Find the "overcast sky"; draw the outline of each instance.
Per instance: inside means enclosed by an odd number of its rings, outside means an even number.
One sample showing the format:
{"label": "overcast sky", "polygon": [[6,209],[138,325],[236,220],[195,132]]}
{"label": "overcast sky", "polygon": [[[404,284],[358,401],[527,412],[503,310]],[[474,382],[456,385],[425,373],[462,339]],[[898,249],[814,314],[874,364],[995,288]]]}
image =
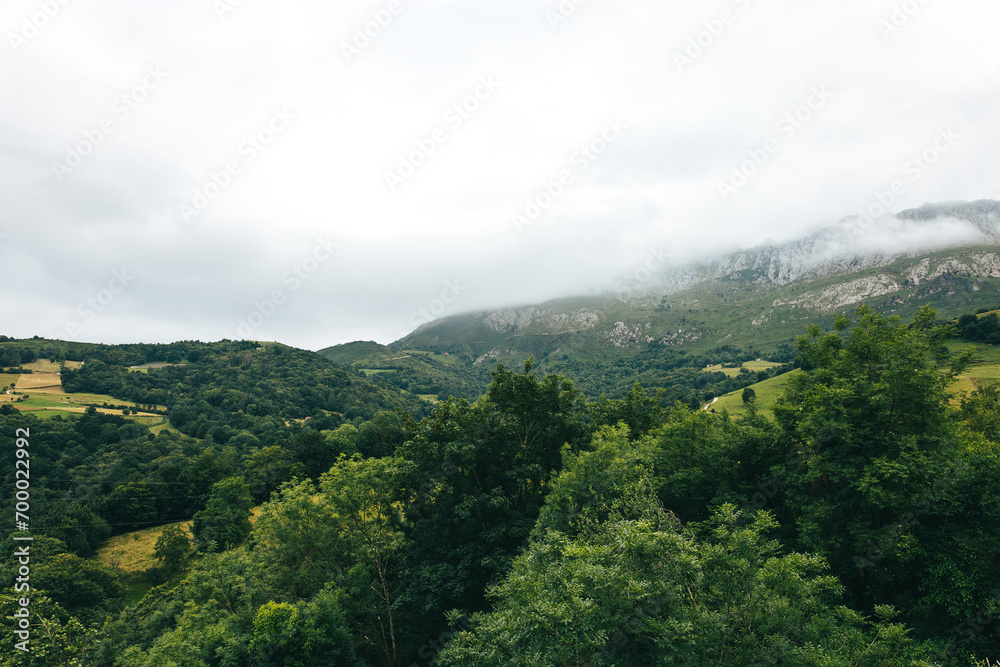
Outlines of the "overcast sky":
{"label": "overcast sky", "polygon": [[7,279],[0,297],[0,334],[112,343],[234,338],[273,340],[312,349],[354,340],[395,341],[429,316],[528,303],[603,290],[645,265],[684,261],[740,246],[791,239],[868,206],[898,181],[892,211],[947,200],[1000,199],[1000,6],[993,0],[803,2],[799,0],[723,0],[708,3],[632,0],[442,0],[327,2],[300,0],[8,0],[0,8],[0,258]]}

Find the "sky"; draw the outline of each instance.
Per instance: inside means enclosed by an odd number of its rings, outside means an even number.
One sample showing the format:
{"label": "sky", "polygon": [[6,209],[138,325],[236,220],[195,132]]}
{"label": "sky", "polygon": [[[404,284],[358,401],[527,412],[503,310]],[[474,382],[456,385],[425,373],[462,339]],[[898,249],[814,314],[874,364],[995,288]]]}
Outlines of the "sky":
{"label": "sky", "polygon": [[389,0],[335,3],[303,0],[6,0],[0,7],[0,254],[6,280],[0,295],[0,334],[105,343],[237,339],[275,340],[310,350],[361,339],[389,343],[434,317],[602,292],[646,267],[664,268],[763,243],[792,240],[861,210],[900,210],[931,202],[1000,198],[1000,40],[1000,5],[991,0],[844,0],[835,4],[782,0],[722,0],[702,3],[629,0]]}

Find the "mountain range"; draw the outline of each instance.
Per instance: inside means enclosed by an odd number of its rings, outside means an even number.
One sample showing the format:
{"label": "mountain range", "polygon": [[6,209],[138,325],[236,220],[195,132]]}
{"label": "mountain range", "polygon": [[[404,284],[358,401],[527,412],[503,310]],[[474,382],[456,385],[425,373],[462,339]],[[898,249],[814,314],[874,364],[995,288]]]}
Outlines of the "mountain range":
{"label": "mountain range", "polygon": [[599,295],[557,299],[545,303],[458,314],[427,323],[388,346],[349,344],[321,350],[321,354],[344,364],[363,366],[373,364],[373,351],[378,348],[382,370],[395,368],[387,359],[419,356],[419,363],[442,359],[441,373],[494,366],[497,361],[516,366],[531,356],[542,369],[572,375],[573,362],[612,364],[632,363],[636,356],[663,349],[694,355],[722,356],[734,349],[782,361],[789,360],[795,338],[811,323],[830,327],[835,317],[865,303],[882,312],[909,316],[921,306],[932,305],[944,319],[1000,304],[1000,201],[981,200],[928,204],[873,221],[849,216],[793,241],[777,244],[765,244],[720,256],[711,261],[670,267],[654,273],[639,271],[612,291]]}

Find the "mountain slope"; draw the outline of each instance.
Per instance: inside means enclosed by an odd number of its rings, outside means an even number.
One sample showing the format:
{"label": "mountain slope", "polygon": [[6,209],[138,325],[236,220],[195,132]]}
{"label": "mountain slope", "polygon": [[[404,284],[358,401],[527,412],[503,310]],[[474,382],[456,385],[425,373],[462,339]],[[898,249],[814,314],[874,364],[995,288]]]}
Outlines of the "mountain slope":
{"label": "mountain slope", "polygon": [[923,305],[932,305],[946,319],[1000,303],[1000,202],[984,201],[927,205],[867,225],[854,217],[790,243],[761,246],[734,253],[709,263],[672,269],[629,291],[599,296],[555,300],[542,304],[456,315],[426,324],[390,346],[395,350],[422,350],[453,355],[468,364],[491,366],[497,360],[514,366],[532,355],[547,370],[565,369],[566,361],[624,365],[656,348],[709,357],[734,348],[787,360],[794,340],[811,323],[829,326],[837,314],[850,312],[862,301],[881,311],[908,317]]}
{"label": "mountain slope", "polygon": [[450,396],[462,397],[473,400],[484,392],[490,381],[488,368],[470,365],[448,355],[416,350],[398,350],[367,340],[329,347],[318,351],[319,355],[337,364],[353,368],[369,375],[375,375],[385,383],[417,395],[433,395],[443,398]]}

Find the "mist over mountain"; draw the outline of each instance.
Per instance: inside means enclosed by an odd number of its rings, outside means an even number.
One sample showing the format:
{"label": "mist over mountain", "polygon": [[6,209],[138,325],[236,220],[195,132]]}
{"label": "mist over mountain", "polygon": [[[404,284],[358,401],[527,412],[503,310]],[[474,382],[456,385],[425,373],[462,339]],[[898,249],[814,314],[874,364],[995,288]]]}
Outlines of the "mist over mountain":
{"label": "mist over mountain", "polygon": [[600,294],[455,315],[426,323],[390,346],[396,349],[412,348],[459,355],[477,365],[498,360],[513,363],[530,356],[551,360],[578,357],[589,361],[612,354],[640,354],[650,344],[702,353],[727,345],[786,351],[811,322],[829,326],[837,313],[848,313],[863,302],[882,312],[910,316],[923,305],[933,305],[944,318],[1000,304],[1000,201],[983,200],[930,204],[872,220],[852,215],[791,242],[756,246],[722,256],[715,260],[655,270],[638,270],[611,290]]}
{"label": "mist over mountain", "polygon": [[766,244],[729,254],[715,261],[673,268],[647,281],[632,280],[621,284],[622,291],[637,293],[672,293],[705,280],[739,280],[778,286],[876,267],[886,266],[901,258],[917,253],[969,246],[1000,244],[1000,202],[989,200],[928,204],[869,222],[858,216],[850,216],[797,240],[781,244]]}

